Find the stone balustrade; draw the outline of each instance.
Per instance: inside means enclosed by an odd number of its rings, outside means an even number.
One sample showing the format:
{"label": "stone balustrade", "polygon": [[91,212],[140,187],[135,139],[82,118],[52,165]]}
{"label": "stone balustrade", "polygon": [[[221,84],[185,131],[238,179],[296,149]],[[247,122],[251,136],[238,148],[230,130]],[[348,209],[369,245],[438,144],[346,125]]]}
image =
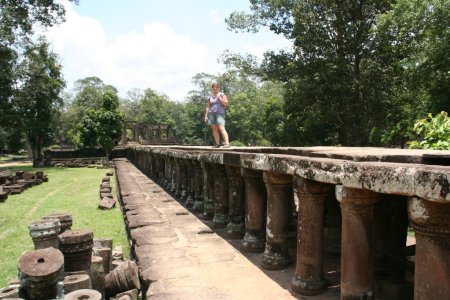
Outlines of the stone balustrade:
{"label": "stone balustrade", "polygon": [[[341,253],[341,299],[373,299],[374,295],[374,274],[380,270],[389,271],[392,264],[386,262],[386,257],[406,247],[406,232],[410,222],[416,234],[414,292],[414,299],[440,299],[450,294],[450,171],[448,152],[370,148],[323,147],[297,148],[249,148],[213,149],[202,147],[162,146],[133,146],[120,149],[120,156],[124,155],[140,170],[155,181],[164,184],[188,206],[203,210],[203,215],[213,220],[214,226],[227,226],[227,231],[232,238],[242,238],[243,247],[249,251],[264,251],[261,266],[267,269],[281,269],[291,262],[287,249],[288,232],[295,213],[295,197],[297,204],[298,219],[297,244],[296,271],[292,281],[292,291],[302,295],[313,295],[321,293],[326,287],[323,271],[323,252],[329,248]],[[393,283],[403,282],[405,274],[398,268],[390,271]]]}

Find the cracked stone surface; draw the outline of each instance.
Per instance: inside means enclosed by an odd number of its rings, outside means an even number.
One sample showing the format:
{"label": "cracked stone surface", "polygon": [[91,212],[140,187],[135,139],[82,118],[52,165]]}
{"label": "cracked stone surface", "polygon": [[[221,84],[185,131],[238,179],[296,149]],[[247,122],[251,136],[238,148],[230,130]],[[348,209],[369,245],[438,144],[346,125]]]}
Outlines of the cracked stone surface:
{"label": "cracked stone surface", "polygon": [[[156,185],[151,184],[151,180],[142,178],[135,167],[128,162],[119,160],[115,162],[117,179],[122,194],[126,193],[127,206],[134,208],[125,213],[126,224],[140,224],[140,226],[127,227],[132,241],[133,251],[136,261],[139,266],[141,279],[143,283],[143,292],[149,297],[157,299],[249,299],[249,293],[256,299],[297,299],[286,290],[273,281],[263,272],[231,245],[217,234],[212,231],[194,215],[177,202],[162,202],[172,197]],[[154,194],[143,201],[142,194]],[[159,188],[161,192],[153,193],[146,189],[150,186],[154,192]],[[133,182],[132,177],[139,177],[138,181]],[[129,193],[132,189],[134,194]]]}

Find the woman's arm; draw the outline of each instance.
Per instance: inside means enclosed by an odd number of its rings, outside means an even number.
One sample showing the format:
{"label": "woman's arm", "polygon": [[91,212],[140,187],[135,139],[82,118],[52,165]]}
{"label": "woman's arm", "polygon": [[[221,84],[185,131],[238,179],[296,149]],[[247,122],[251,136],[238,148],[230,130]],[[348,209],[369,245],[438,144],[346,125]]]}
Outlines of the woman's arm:
{"label": "woman's arm", "polygon": [[224,94],[222,94],[219,98],[222,105],[222,106],[227,107],[228,105],[228,100],[226,95]]}
{"label": "woman's arm", "polygon": [[208,113],[210,106],[210,102],[208,98],[205,111],[204,120],[206,123],[208,120]]}

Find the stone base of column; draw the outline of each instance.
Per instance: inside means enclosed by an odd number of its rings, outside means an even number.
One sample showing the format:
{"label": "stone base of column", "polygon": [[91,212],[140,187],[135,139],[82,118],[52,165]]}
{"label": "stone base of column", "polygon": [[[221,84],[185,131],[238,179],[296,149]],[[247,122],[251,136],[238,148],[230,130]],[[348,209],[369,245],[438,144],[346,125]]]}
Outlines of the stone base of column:
{"label": "stone base of column", "polygon": [[204,209],[203,199],[197,200],[199,199],[195,200],[193,206],[193,210],[196,212],[202,212]]}
{"label": "stone base of column", "polygon": [[214,216],[214,206],[212,201],[210,198],[206,198],[204,199],[203,210],[203,218],[206,220],[212,220]]}
{"label": "stone base of column", "polygon": [[227,214],[219,213],[215,213],[212,222],[213,220],[213,227],[216,228],[223,228],[227,226],[228,222],[228,216]]}
{"label": "stone base of column", "polygon": [[188,197],[186,189],[185,191],[184,189],[181,193],[180,198],[181,199],[179,199],[181,203],[185,203],[186,202]]}
{"label": "stone base of column", "polygon": [[289,257],[281,254],[274,253],[268,254],[270,253],[265,252],[262,258],[261,265],[264,269],[271,270],[279,270],[283,269],[290,264],[291,261]]}
{"label": "stone base of column", "polygon": [[227,225],[227,237],[231,239],[239,239],[243,237],[244,235],[245,230],[244,221],[243,221],[239,223],[229,222]]}
{"label": "stone base of column", "polygon": [[291,287],[293,291],[294,292],[301,295],[308,296],[312,296],[317,295],[323,292],[327,286],[327,282],[324,278],[319,280],[310,280],[302,278],[299,276],[294,276],[292,279],[291,283]]}
{"label": "stone base of column", "polygon": [[185,205],[186,208],[192,208],[194,204],[194,199],[190,196],[188,196],[184,205]]}
{"label": "stone base of column", "polygon": [[264,235],[258,236],[259,235],[254,235],[248,232],[246,232],[244,237],[242,243],[243,246],[245,251],[251,253],[259,253],[264,251],[265,247],[265,242]]}

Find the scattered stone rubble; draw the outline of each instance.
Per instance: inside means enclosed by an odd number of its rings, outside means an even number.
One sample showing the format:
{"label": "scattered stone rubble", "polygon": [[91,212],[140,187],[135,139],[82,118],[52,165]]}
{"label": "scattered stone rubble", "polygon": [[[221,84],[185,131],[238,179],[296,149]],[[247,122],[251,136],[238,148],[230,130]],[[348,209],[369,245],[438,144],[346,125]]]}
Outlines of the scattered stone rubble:
{"label": "scattered stone rubble", "polygon": [[105,161],[105,159],[103,158],[73,158],[69,159],[52,159],[50,163],[49,164],[50,166],[59,167],[78,168],[82,167],[95,168],[101,169],[108,168],[110,167],[109,162]]}
{"label": "scattered stone rubble", "polygon": [[138,266],[133,261],[124,260],[122,250],[120,246],[113,251],[113,241],[109,238],[94,238],[92,231],[87,229],[71,230],[72,222],[72,217],[70,213],[55,213],[43,217],[43,218],[28,225],[29,230],[36,250],[26,252],[21,255],[18,262],[18,280],[10,283],[8,287],[0,288],[0,299],[27,299],[31,300],[52,299],[104,299],[137,300],[140,293],[140,286]]}
{"label": "scattered stone rubble", "polygon": [[21,171],[17,171],[15,175],[9,170],[0,171],[0,202],[3,202],[7,200],[9,194],[19,194],[23,192],[28,188],[38,185],[44,182],[48,182],[48,176],[44,175],[44,171],[29,172]]}
{"label": "scattered stone rubble", "polygon": [[99,193],[100,197],[100,202],[98,206],[99,209],[110,209],[114,207],[116,203],[116,201],[114,198],[112,193],[112,189],[110,181],[110,176],[113,176],[114,172],[111,170],[109,170],[106,175],[108,175],[102,178],[102,182],[100,185],[100,189]]}

